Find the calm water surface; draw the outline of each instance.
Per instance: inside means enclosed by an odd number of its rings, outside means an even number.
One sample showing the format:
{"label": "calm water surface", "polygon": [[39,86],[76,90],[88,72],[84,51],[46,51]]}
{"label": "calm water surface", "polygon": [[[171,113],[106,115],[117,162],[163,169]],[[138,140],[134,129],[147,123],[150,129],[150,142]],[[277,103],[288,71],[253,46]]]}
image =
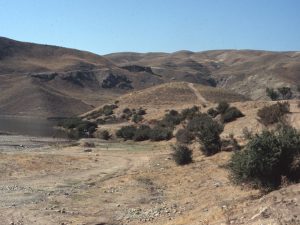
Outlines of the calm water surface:
{"label": "calm water surface", "polygon": [[65,138],[66,135],[63,131],[53,128],[57,125],[57,121],[44,119],[42,118],[29,117],[11,116],[4,116],[0,115],[0,132],[6,132],[15,134],[33,136],[44,137],[48,137]]}

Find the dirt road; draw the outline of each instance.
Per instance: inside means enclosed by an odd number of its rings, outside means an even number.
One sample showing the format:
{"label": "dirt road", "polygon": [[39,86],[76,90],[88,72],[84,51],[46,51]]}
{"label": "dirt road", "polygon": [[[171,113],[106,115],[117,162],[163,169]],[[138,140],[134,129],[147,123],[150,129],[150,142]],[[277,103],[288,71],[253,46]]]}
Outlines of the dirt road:
{"label": "dirt road", "polygon": [[207,104],[207,101],[206,100],[201,94],[195,87],[193,83],[189,83],[188,85],[189,87],[194,93],[198,99],[202,104]]}
{"label": "dirt road", "polygon": [[[273,207],[273,197],[267,197],[261,202],[259,191],[236,186],[229,180],[228,171],[224,168],[232,153],[222,152],[211,157],[204,157],[198,150],[194,150],[194,163],[182,167],[176,166],[170,156],[170,143],[166,142],[162,143],[144,142],[139,143],[125,142],[106,142],[94,139],[83,140],[79,143],[58,143],[46,142],[42,145],[35,145],[26,137],[22,138],[23,147],[17,146],[20,138],[9,137],[10,147],[1,147],[0,152],[0,225],[119,225],[123,224],[136,225],[144,224],[149,225],[169,225],[246,224],[276,224],[278,211],[282,219],[285,215],[293,216],[298,213],[299,200],[295,200],[291,204],[288,198],[295,199],[300,193],[296,191],[285,191],[285,196],[279,194],[280,209],[271,211],[269,216],[264,223],[265,218],[261,216],[261,206],[265,210]],[[95,148],[84,148],[82,143],[89,141],[95,143]]]}

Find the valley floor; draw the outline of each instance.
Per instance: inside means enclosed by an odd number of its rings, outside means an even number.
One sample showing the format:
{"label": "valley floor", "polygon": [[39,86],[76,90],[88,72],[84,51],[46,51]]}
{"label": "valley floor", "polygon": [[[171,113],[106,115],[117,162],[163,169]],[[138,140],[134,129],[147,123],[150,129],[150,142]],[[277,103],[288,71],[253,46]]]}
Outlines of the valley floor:
{"label": "valley floor", "polygon": [[[226,166],[231,153],[227,152],[222,152],[212,157],[203,157],[195,146],[193,163],[187,166],[177,167],[170,157],[170,143],[161,143],[145,142],[141,143],[121,142],[106,142],[94,139],[84,140],[78,145],[60,140],[33,139],[28,137],[12,136],[1,136],[2,143],[0,157],[0,224],[7,225],[60,225],[72,224],[76,225],[117,224],[126,224],[135,225],[142,224],[173,225],[186,224],[190,225],[219,224],[300,224],[298,216],[300,211],[300,185],[295,185],[277,191],[263,197],[258,191],[244,187],[232,185]],[[84,142],[95,142],[95,148],[82,147]]]}

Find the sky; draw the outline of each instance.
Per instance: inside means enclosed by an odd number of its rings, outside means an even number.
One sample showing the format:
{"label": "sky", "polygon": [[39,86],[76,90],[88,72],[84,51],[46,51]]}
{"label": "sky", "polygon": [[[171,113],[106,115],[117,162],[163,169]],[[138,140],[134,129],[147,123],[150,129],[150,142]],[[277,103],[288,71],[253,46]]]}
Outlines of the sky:
{"label": "sky", "polygon": [[68,47],[94,52],[101,55],[116,52],[130,51],[137,52],[173,52],[181,50],[199,51],[219,49],[250,49],[278,51],[300,51],[300,0],[0,0],[0,36],[23,41]]}

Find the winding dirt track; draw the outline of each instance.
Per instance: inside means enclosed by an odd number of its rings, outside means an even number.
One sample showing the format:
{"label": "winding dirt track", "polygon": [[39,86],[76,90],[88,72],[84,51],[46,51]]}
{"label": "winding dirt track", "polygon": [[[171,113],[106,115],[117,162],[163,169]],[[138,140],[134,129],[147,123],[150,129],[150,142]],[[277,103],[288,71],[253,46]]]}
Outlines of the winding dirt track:
{"label": "winding dirt track", "polygon": [[199,101],[203,104],[207,104],[207,101],[195,87],[193,83],[189,83],[188,85],[189,87],[194,93]]}

